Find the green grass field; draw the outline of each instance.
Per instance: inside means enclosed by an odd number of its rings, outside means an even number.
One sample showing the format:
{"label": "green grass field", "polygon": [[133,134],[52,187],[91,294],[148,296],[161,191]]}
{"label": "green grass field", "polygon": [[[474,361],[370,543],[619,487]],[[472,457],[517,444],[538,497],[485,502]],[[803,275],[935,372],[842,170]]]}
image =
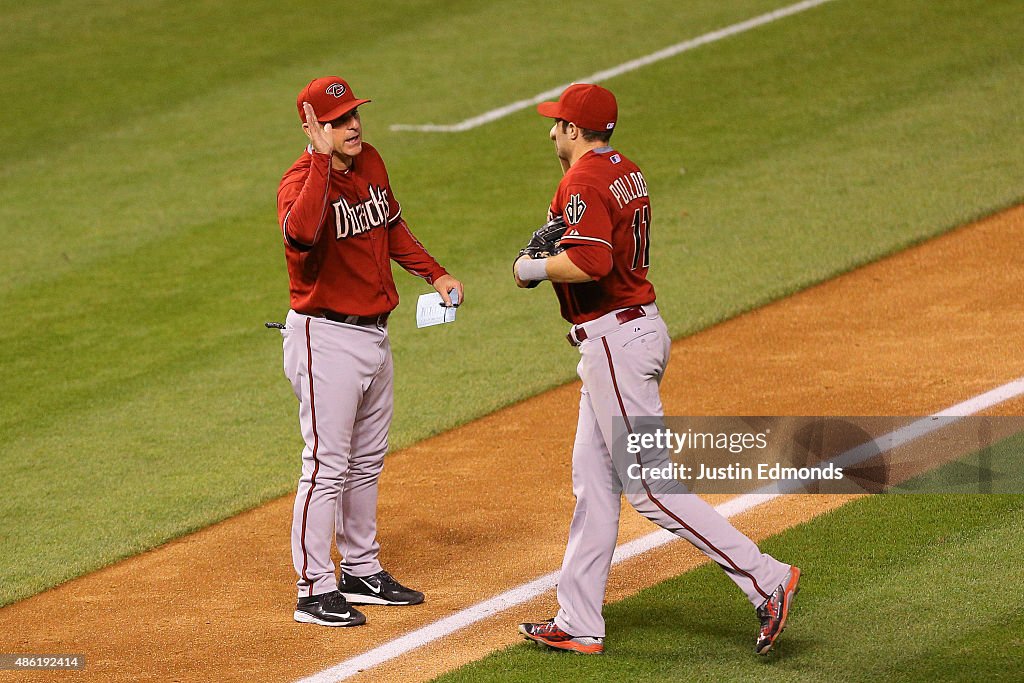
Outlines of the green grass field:
{"label": "green grass field", "polygon": [[[393,444],[398,448],[570,379],[575,365],[550,292],[518,292],[508,276],[510,257],[543,216],[558,176],[545,121],[529,110],[459,136],[392,133],[389,124],[457,121],[782,5],[768,0],[609,2],[571,25],[564,8],[531,0],[515,4],[410,0],[345,12],[321,4],[301,11],[275,2],[6,3],[0,11],[0,230],[7,246],[0,254],[2,390],[0,394],[0,606],[289,492],[297,475],[300,445],[293,398],[280,370],[280,340],[261,323],[284,317],[288,285],[274,203],[278,179],[304,145],[293,104],[297,91],[316,74],[339,73],[374,103],[364,108],[365,137],[382,150],[406,215],[418,236],[467,286],[468,303],[453,327],[415,331],[409,301],[426,286],[409,276],[398,276],[404,304],[392,324],[398,378]],[[644,168],[654,201],[653,279],[675,335],[690,332],[1021,200],[1024,34],[1016,1],[839,1],[611,80],[621,111],[615,144]]]}
{"label": "green grass field", "polygon": [[605,608],[608,633],[604,658],[552,651],[530,642],[513,646],[436,680],[443,683],[529,681],[643,681],[647,683],[678,681],[893,681],[1020,680],[1024,649],[1024,596],[1015,588],[1024,578],[1020,557],[1024,502],[1021,496],[920,495],[867,497],[761,543],[761,548],[779,558],[796,558],[805,574],[786,629],[773,651],[763,658],[752,653],[758,622],[748,602],[717,566],[707,565]]}

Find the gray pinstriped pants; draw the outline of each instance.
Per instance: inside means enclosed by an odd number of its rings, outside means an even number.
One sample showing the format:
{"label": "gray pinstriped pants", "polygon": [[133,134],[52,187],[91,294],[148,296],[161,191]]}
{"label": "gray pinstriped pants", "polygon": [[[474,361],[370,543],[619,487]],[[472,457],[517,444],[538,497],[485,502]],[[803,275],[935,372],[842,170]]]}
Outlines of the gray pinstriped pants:
{"label": "gray pinstriped pants", "polygon": [[[578,372],[583,384],[572,464],[573,493],[577,500],[556,593],[560,608],[555,622],[561,629],[576,636],[605,637],[602,607],[611,560],[617,537],[624,473],[618,473],[612,459],[613,417],[617,416],[663,416],[659,385],[668,362],[671,341],[665,323],[653,307],[646,307],[648,315],[617,327],[612,333],[581,343]],[[627,501],[641,514],[667,530],[687,540],[720,565],[754,605],[760,605],[787,575],[790,567],[761,552],[756,545],[711,506],[696,495],[671,491],[666,482],[644,482],[642,488],[631,484],[626,490]],[[643,462],[644,466],[658,466],[656,462]]]}
{"label": "gray pinstriped pants", "polygon": [[387,327],[350,325],[290,312],[283,332],[284,370],[299,402],[299,420],[305,445],[293,514],[291,544],[299,597],[318,595],[338,588],[330,549],[335,539],[341,556],[343,572],[356,576],[366,576],[382,571],[378,560],[379,546],[376,538],[378,483],[388,445],[387,436],[393,413],[393,365]]}

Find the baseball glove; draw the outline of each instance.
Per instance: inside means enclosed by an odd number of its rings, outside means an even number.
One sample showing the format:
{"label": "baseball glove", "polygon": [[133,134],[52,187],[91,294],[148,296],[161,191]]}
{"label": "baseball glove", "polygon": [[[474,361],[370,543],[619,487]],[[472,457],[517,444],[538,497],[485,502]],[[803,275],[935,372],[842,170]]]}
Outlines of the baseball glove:
{"label": "baseball glove", "polygon": [[557,216],[546,223],[533,233],[527,245],[519,251],[519,256],[527,255],[534,259],[548,258],[565,250],[558,245],[566,230],[566,225],[562,216]]}
{"label": "baseball glove", "polygon": [[[534,232],[526,246],[520,250],[513,264],[513,268],[520,257],[526,255],[533,259],[541,259],[551,257],[565,250],[558,244],[566,230],[566,225],[562,216],[556,216]],[[535,288],[540,281],[532,281],[527,284],[527,288]]]}

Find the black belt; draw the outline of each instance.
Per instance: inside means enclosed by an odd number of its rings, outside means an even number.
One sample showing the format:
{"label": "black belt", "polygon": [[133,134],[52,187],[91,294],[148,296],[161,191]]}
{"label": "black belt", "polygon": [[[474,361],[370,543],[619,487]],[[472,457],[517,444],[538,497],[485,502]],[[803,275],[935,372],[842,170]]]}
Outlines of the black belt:
{"label": "black belt", "polygon": [[[647,315],[642,306],[635,306],[617,312],[615,315],[619,325],[625,324],[640,317]],[[573,346],[578,346],[589,337],[584,326],[588,323],[582,323],[573,327],[569,334],[566,335],[568,342]]]}
{"label": "black belt", "polygon": [[389,318],[390,312],[386,312],[378,315],[364,316],[353,315],[324,310],[317,315],[313,314],[305,314],[314,317],[321,317],[331,321],[345,324],[363,326],[384,326]]}

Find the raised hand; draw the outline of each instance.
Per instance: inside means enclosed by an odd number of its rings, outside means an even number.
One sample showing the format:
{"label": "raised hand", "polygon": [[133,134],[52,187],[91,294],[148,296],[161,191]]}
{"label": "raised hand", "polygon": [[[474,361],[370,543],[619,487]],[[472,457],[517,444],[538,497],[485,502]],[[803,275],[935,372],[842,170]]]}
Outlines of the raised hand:
{"label": "raised hand", "polygon": [[314,112],[312,107],[308,102],[304,102],[303,107],[306,118],[308,135],[315,151],[322,154],[332,154],[334,150],[332,127],[329,122],[321,126]]}

